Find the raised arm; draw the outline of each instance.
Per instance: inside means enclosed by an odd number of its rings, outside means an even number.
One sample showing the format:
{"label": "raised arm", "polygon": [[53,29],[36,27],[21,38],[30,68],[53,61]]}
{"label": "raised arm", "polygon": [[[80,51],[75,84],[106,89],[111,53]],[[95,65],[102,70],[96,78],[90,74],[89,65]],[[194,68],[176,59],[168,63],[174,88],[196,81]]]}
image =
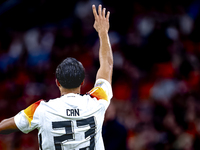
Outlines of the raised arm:
{"label": "raised arm", "polygon": [[113,63],[113,58],[111,46],[108,34],[109,28],[109,20],[110,12],[108,11],[106,15],[106,10],[104,7],[103,10],[101,5],[98,6],[98,15],[97,13],[95,5],[92,6],[92,7],[95,20],[94,27],[98,33],[99,38],[100,42],[99,55],[100,67],[97,73],[96,78],[97,79],[101,78],[107,80],[110,84],[112,81]]}

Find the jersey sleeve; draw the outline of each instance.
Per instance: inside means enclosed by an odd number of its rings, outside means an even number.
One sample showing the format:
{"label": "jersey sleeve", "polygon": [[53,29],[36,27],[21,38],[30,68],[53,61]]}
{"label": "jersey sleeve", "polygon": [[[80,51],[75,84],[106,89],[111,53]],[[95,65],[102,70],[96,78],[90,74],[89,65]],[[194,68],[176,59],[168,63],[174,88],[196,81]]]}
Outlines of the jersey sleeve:
{"label": "jersey sleeve", "polygon": [[33,130],[39,127],[39,114],[41,114],[37,111],[39,111],[38,108],[39,104],[40,106],[40,102],[43,100],[39,100],[41,101],[38,101],[34,103],[28,107],[17,114],[14,118],[15,123],[19,130],[20,130],[24,133],[28,133]]}
{"label": "jersey sleeve", "polygon": [[110,102],[110,101],[113,95],[112,90],[112,88],[109,82],[104,79],[100,79],[96,80],[96,81],[95,85],[93,89],[89,91],[89,94],[93,97],[97,98],[97,100],[104,100],[108,102],[109,104]]}

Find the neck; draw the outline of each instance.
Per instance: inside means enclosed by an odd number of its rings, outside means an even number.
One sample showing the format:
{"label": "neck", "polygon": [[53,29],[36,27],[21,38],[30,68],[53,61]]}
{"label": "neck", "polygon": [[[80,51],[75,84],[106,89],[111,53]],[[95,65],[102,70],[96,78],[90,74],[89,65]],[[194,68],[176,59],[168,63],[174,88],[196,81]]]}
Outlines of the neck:
{"label": "neck", "polygon": [[65,95],[70,93],[74,93],[75,94],[80,93],[80,87],[71,89],[67,89],[62,87],[60,89],[60,93],[61,95]]}

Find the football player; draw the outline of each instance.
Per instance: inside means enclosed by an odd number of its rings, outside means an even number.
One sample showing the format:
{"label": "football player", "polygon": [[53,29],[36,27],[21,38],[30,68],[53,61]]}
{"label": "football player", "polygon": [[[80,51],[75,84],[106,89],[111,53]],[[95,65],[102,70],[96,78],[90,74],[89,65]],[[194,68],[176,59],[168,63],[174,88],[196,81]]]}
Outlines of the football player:
{"label": "football player", "polygon": [[15,116],[1,121],[0,126],[0,134],[8,134],[17,131],[21,131],[24,133],[28,133],[34,129],[38,129],[39,146],[41,150],[70,150],[68,149],[77,150],[104,150],[104,147],[102,137],[102,126],[105,112],[109,104],[112,97],[112,90],[111,86],[113,65],[113,60],[112,51],[108,34],[109,28],[109,20],[110,12],[108,11],[100,5],[96,8],[93,4],[92,8],[95,20],[94,27],[98,34],[100,42],[99,55],[100,67],[97,73],[94,88],[84,95],[80,95],[80,88],[83,82],[85,75],[84,68],[81,63],[74,58],[67,58],[61,63],[60,63],[56,69],[56,83],[60,91],[61,96],[55,99],[52,99],[47,102],[43,100],[39,100],[20,112]]}

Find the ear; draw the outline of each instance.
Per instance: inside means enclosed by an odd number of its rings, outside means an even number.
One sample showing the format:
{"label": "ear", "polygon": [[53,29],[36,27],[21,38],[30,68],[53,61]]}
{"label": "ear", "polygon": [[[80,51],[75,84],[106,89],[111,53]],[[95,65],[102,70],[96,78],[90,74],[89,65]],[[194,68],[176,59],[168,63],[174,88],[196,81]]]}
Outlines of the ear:
{"label": "ear", "polygon": [[55,79],[56,84],[59,88],[61,85],[57,79]]}

